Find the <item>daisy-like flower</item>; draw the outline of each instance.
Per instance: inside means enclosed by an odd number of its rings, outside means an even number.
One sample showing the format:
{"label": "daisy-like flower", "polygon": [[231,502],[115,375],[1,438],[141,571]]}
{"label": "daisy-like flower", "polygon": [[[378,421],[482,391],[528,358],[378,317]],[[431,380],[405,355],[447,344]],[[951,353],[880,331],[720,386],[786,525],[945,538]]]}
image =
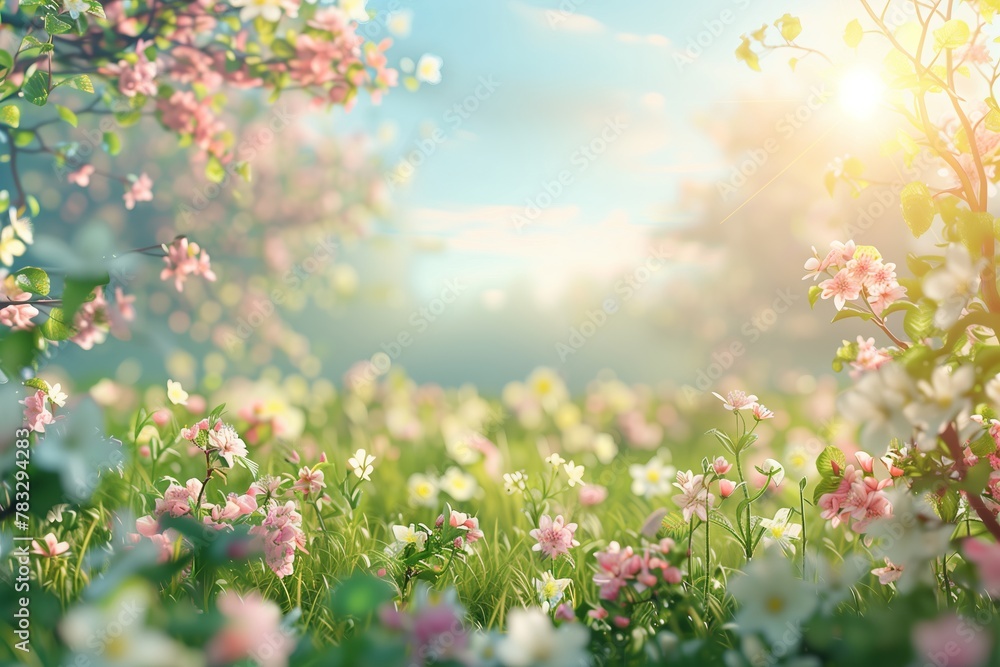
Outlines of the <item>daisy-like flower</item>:
{"label": "daisy-like flower", "polygon": [[577,527],[577,523],[566,523],[563,517],[559,515],[553,519],[546,515],[542,515],[539,520],[539,527],[530,531],[529,535],[538,541],[531,550],[541,552],[553,559],[557,559],[560,555],[568,554],[571,547],[579,546],[579,542],[573,538]]}
{"label": "daisy-like flower", "polygon": [[440,479],[439,484],[440,489],[459,502],[464,502],[471,499],[479,488],[475,478],[471,475],[456,467],[450,467]]}
{"label": "daisy-like flower", "polygon": [[14,263],[14,258],[23,255],[27,249],[24,243],[15,236],[15,231],[13,226],[5,226],[0,232],[0,263],[6,266],[10,266]]}
{"label": "daisy-like flower", "polygon": [[503,476],[505,490],[508,495],[512,495],[515,493],[519,493],[523,494],[526,489],[527,474],[522,471],[516,471],[512,473],[505,473]]}
{"label": "daisy-like flower", "polygon": [[543,609],[547,612],[556,607],[563,598],[566,590],[573,581],[570,579],[556,579],[550,572],[546,571],[542,573],[542,579],[535,579],[534,582],[539,601]]}
{"label": "daisy-like flower", "polygon": [[9,216],[10,224],[18,238],[19,238],[26,244],[31,244],[34,242],[33,235],[33,225],[31,219],[27,217],[20,217],[12,206],[9,210]]}
{"label": "daisy-like flower", "polygon": [[631,489],[634,495],[650,498],[668,493],[670,491],[671,479],[676,474],[676,469],[662,463],[658,457],[653,457],[645,465],[635,464],[630,465],[629,472],[633,479]]}
{"label": "daisy-like flower", "polygon": [[783,507],[775,515],[773,519],[762,519],[759,525],[765,529],[764,538],[766,542],[780,546],[783,550],[794,553],[795,548],[791,541],[800,539],[802,530],[800,524],[789,522],[791,515],[791,510]]}
{"label": "daisy-like flower", "polygon": [[430,476],[420,473],[414,473],[409,479],[407,485],[411,502],[417,505],[429,507],[437,506],[439,488],[437,482]]}
{"label": "daisy-like flower", "polygon": [[582,477],[585,471],[585,467],[582,465],[576,465],[572,460],[563,466],[565,472],[568,478],[568,484],[571,488],[578,484],[583,485]]}
{"label": "daisy-like flower", "polygon": [[440,57],[430,54],[424,54],[417,62],[415,73],[417,80],[434,85],[438,84],[442,80],[441,71],[443,61]]}
{"label": "daisy-like flower", "polygon": [[757,401],[757,396],[752,394],[748,395],[744,392],[740,390],[729,391],[726,397],[725,397],[713,391],[713,395],[723,402],[725,409],[732,411],[741,410],[753,407]]}
{"label": "daisy-like flower", "polygon": [[947,329],[957,321],[970,300],[977,294],[980,284],[979,266],[973,262],[967,250],[962,245],[952,244],[947,248],[944,265],[931,271],[923,279],[923,293],[938,304],[934,320],[935,326],[942,329]]}
{"label": "daisy-like flower", "polygon": [[755,421],[761,421],[774,418],[774,412],[759,403],[755,403],[752,407],[752,413]]}
{"label": "daisy-like flower", "polygon": [[902,575],[904,570],[903,566],[893,564],[887,556],[884,560],[886,567],[876,568],[870,571],[872,574],[878,577],[881,585],[888,585],[898,580]]}
{"label": "daisy-like flower", "polygon": [[348,461],[349,466],[351,467],[355,475],[362,480],[371,481],[370,476],[374,469],[373,464],[376,457],[367,453],[365,449],[359,448],[355,453]]}
{"label": "daisy-like flower", "polygon": [[53,533],[48,533],[40,544],[37,540],[32,540],[32,547],[31,552],[47,558],[51,558],[59,556],[69,551],[69,544],[66,542],[60,542]]}
{"label": "daisy-like flower", "polygon": [[401,525],[394,525],[392,528],[393,535],[396,541],[397,546],[404,548],[408,545],[413,544],[418,552],[423,550],[425,544],[428,536],[426,532],[415,528],[415,525],[411,523],[407,526]]}
{"label": "daisy-like flower", "polygon": [[234,457],[246,458],[248,452],[245,443],[239,436],[236,430],[231,425],[225,424],[217,430],[210,430],[208,437],[209,447],[217,451],[219,456],[226,461],[230,468],[234,466]]}
{"label": "daisy-like flower", "polygon": [[368,21],[369,17],[366,6],[368,0],[340,0],[339,6],[341,10],[349,19],[359,23],[363,23]]}
{"label": "daisy-like flower", "polygon": [[183,388],[180,382],[172,380],[167,380],[167,397],[170,402],[175,405],[187,405],[189,394]]}

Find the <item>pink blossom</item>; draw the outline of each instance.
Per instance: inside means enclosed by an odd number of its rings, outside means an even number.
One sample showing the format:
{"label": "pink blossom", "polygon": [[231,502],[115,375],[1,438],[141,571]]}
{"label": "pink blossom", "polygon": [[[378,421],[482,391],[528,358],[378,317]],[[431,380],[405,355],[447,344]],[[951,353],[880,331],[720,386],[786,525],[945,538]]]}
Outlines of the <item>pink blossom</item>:
{"label": "pink blossom", "polygon": [[564,554],[568,554],[571,547],[579,546],[579,542],[573,538],[577,527],[577,523],[565,523],[564,518],[560,515],[553,519],[546,515],[542,515],[539,520],[539,527],[530,531],[529,535],[538,541],[532,548],[533,551],[540,551],[554,560]]}
{"label": "pink blossom", "polygon": [[80,166],[77,170],[70,172],[67,176],[67,180],[68,182],[85,188],[89,186],[91,177],[95,172],[95,166],[88,164]]}
{"label": "pink blossom", "polygon": [[917,623],[913,630],[912,640],[920,661],[936,664],[945,664],[949,667],[980,667],[987,664],[992,648],[992,633],[986,632],[980,624],[952,613],[948,613],[934,620]]}
{"label": "pink blossom", "polygon": [[[484,533],[480,530],[478,518],[472,517],[467,514],[452,509],[449,516],[449,526],[456,528],[460,528],[466,531],[464,538],[465,543],[470,544],[474,543],[484,537]],[[440,521],[444,517],[439,517]]]}
{"label": "pink blossom", "polygon": [[726,458],[722,456],[718,456],[713,463],[713,469],[717,475],[722,476],[728,473],[732,469],[732,464],[728,462]]}
{"label": "pink blossom", "polygon": [[274,503],[268,511],[266,517],[260,525],[252,527],[249,532],[261,540],[267,565],[280,578],[294,573],[294,556],[296,549],[307,553],[305,549],[306,539],[301,527],[302,517],[296,510],[295,502],[289,501],[282,505]]}
{"label": "pink blossom", "polygon": [[882,490],[893,483],[888,479],[880,481],[873,477],[864,477],[862,471],[855,469],[853,465],[848,465],[835,492],[822,494],[819,500],[819,506],[822,510],[821,517],[830,521],[834,528],[841,523],[853,520],[852,528],[855,532],[862,533],[872,521],[890,516],[892,512],[891,504]]}
{"label": "pink blossom", "polygon": [[69,551],[69,544],[66,542],[60,542],[53,533],[49,533],[43,537],[43,543],[40,543],[36,540],[32,540],[31,546],[32,546],[31,552],[38,555],[48,558],[57,557]]}
{"label": "pink blossom", "polygon": [[156,61],[149,61],[145,53],[146,48],[152,45],[152,41],[138,40],[135,48],[136,60],[134,64],[124,59],[115,64],[106,65],[99,70],[107,76],[118,77],[118,88],[123,95],[131,98],[140,94],[153,97],[157,92],[156,76],[158,69]]}
{"label": "pink blossom", "polygon": [[696,516],[702,521],[708,521],[708,511],[714,503],[714,495],[710,493],[704,482],[704,474],[693,475],[692,471],[677,473],[677,482],[673,485],[683,493],[672,497],[673,502],[681,508],[685,521],[690,521],[692,516]]}
{"label": "pink blossom", "polygon": [[903,574],[904,567],[893,564],[887,556],[884,560],[885,567],[872,569],[871,573],[879,578],[880,584],[887,585],[898,580]]}
{"label": "pink blossom", "polygon": [[43,390],[38,390],[32,395],[18,402],[25,406],[24,413],[24,418],[27,428],[33,431],[43,433],[45,432],[45,426],[54,422],[55,418],[52,412],[49,411],[47,393]]}
{"label": "pink blossom", "polygon": [[861,336],[857,336],[858,348],[858,352],[855,360],[850,363],[852,369],[851,374],[852,378],[857,378],[864,372],[876,370],[884,364],[891,361],[892,357],[887,352],[887,350],[876,348],[874,338],[865,339]]}
{"label": "pink blossom", "polygon": [[[33,318],[39,314],[39,311],[33,306],[29,304],[13,305],[7,305],[0,303],[0,306],[5,306],[0,309],[0,324],[4,325],[14,330],[29,330],[34,327]],[[22,300],[26,300],[30,299],[30,294],[24,293]]]}
{"label": "pink blossom", "polygon": [[713,395],[723,402],[724,406],[727,410],[734,411],[750,408],[757,403],[757,395],[748,395],[744,392],[739,390],[729,391],[726,398],[717,393],[713,392]]}
{"label": "pink blossom", "polygon": [[593,506],[601,503],[608,497],[608,490],[603,486],[595,484],[588,484],[588,485],[580,487],[579,496],[580,503],[585,506]]}
{"label": "pink blossom", "polygon": [[137,202],[146,201],[151,201],[153,197],[152,189],[153,183],[149,176],[144,171],[140,176],[131,178],[129,186],[123,195],[123,199],[127,210],[133,210]]}
{"label": "pink blossom", "polygon": [[191,496],[188,488],[175,484],[170,484],[164,493],[163,498],[156,500],[154,512],[157,517],[166,514],[176,517],[188,514],[191,510],[189,502]]}
{"label": "pink blossom", "polygon": [[980,579],[986,592],[993,598],[1000,596],[1000,544],[990,543],[976,539],[966,539],[963,543],[962,550],[966,559],[976,565]]}
{"label": "pink blossom", "polygon": [[761,421],[774,418],[774,412],[759,403],[755,403],[752,407],[752,413],[755,420]]}
{"label": "pink blossom", "polygon": [[186,237],[178,237],[171,245],[166,248],[167,254],[164,258],[166,266],[161,272],[161,280],[167,280],[173,277],[175,286],[179,292],[183,292],[183,283],[190,276],[200,275],[212,283],[216,280],[216,276],[211,269],[209,255],[199,247],[197,243],[189,243]]}
{"label": "pink blossom", "polygon": [[225,460],[231,468],[234,464],[234,457],[244,458],[248,455],[246,445],[232,426],[225,424],[209,433],[208,440],[209,448],[215,450],[220,457]]}
{"label": "pink blossom", "polygon": [[719,479],[720,489],[720,495],[724,498],[730,497],[735,490],[736,484],[734,481],[726,479]]}
{"label": "pink blossom", "polygon": [[834,302],[837,310],[842,310],[847,301],[851,301],[859,298],[862,287],[861,282],[851,275],[848,270],[842,269],[832,278],[825,280],[818,286],[822,289],[821,296],[822,299],[834,298]]}
{"label": "pink blossom", "polygon": [[305,495],[312,493],[319,493],[322,489],[326,487],[323,470],[313,470],[308,467],[302,467],[299,471],[299,476],[297,481],[292,487],[292,491],[297,491]]}
{"label": "pink blossom", "polygon": [[102,287],[96,287],[92,299],[82,304],[74,317],[73,326],[76,332],[69,340],[85,350],[89,350],[105,341],[110,328],[107,304]]}
{"label": "pink blossom", "polygon": [[242,597],[234,591],[226,591],[218,597],[216,604],[226,622],[209,642],[206,649],[210,664],[217,665],[236,663],[248,658],[262,667],[285,667],[291,654],[295,648],[295,642],[291,634],[282,627],[282,614],[278,605],[270,600],[265,600],[256,590]]}

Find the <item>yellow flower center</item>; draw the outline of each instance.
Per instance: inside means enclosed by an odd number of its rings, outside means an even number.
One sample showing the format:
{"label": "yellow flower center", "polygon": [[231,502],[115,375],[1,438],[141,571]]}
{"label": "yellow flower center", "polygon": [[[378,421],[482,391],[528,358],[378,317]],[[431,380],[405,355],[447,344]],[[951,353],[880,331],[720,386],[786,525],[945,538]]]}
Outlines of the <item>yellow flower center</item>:
{"label": "yellow flower center", "polygon": [[653,483],[659,482],[661,477],[660,471],[656,469],[649,469],[646,473],[647,480]]}
{"label": "yellow flower center", "polygon": [[775,614],[780,613],[785,607],[785,599],[775,596],[771,596],[767,601],[765,606],[768,612]]}

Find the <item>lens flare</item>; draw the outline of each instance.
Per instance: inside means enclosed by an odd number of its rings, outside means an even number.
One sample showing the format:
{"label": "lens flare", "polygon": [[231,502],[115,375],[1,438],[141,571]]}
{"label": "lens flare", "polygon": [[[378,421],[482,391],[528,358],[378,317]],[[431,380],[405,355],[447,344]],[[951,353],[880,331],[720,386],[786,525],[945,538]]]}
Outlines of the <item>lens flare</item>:
{"label": "lens flare", "polygon": [[839,99],[841,107],[849,116],[859,119],[870,118],[883,100],[885,86],[878,74],[872,70],[859,68],[848,71],[841,80],[839,91]]}

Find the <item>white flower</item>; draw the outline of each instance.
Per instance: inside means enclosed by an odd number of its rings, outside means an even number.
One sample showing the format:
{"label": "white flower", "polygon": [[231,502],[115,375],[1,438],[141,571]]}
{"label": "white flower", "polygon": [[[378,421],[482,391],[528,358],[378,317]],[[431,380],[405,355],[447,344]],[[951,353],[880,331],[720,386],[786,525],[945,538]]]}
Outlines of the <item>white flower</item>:
{"label": "white flower", "polygon": [[601,463],[606,465],[612,462],[617,455],[619,450],[617,445],[611,435],[606,433],[599,433],[594,437],[592,445],[593,450],[598,459]]}
{"label": "white flower", "polygon": [[671,491],[671,480],[676,476],[676,469],[672,466],[664,465],[658,457],[654,456],[645,465],[633,464],[628,468],[633,479],[631,489],[634,495],[650,498],[660,495],[664,495]]}
{"label": "white flower", "polygon": [[934,320],[935,326],[941,329],[947,329],[957,322],[968,303],[978,292],[980,284],[979,267],[973,264],[971,257],[963,245],[951,244],[946,251],[944,265],[929,272],[925,277],[923,283],[923,292],[929,298],[937,302],[938,306]]}
{"label": "white flower", "polygon": [[565,591],[572,582],[572,580],[567,578],[561,579],[556,579],[550,572],[546,571],[542,573],[542,578],[534,580],[535,587],[539,598],[539,602],[542,606],[544,611],[548,611],[562,600]]}
{"label": "white flower", "polygon": [[389,13],[386,18],[386,26],[389,32],[397,37],[406,38],[410,33],[413,13],[409,10],[397,10]]}
{"label": "white flower", "polygon": [[183,388],[180,382],[169,380],[167,382],[167,397],[170,402],[175,405],[186,405],[189,397],[189,394]]}
{"label": "white flower", "polygon": [[[811,616],[818,602],[816,587],[798,578],[789,560],[781,556],[774,550],[767,550],[761,557],[753,559],[747,566],[745,572],[731,577],[729,581],[729,591],[741,607],[734,619],[739,634],[744,635],[760,633],[771,643],[784,641],[787,650],[792,651],[796,648],[787,644],[787,631],[789,626],[796,627]],[[793,640],[797,643],[800,634],[795,634]]]}
{"label": "white flower", "polygon": [[368,454],[365,449],[359,448],[354,455],[348,461],[348,463],[357,477],[364,480],[371,481],[370,476],[374,469],[372,465],[376,457]]}
{"label": "white flower", "polygon": [[437,506],[439,489],[437,484],[434,479],[427,475],[419,473],[414,473],[409,479],[407,484],[410,498],[412,503],[422,506],[431,507]]}
{"label": "white flower", "polygon": [[369,21],[369,16],[366,7],[367,0],[340,0],[340,9],[346,14],[348,18],[359,23],[363,23]]}
{"label": "white flower", "polygon": [[440,489],[456,500],[462,502],[470,500],[475,494],[478,489],[476,479],[471,475],[456,467],[450,467],[440,479],[439,482]]}
{"label": "white flower", "polygon": [[428,536],[426,532],[415,529],[415,525],[411,523],[409,526],[399,525],[393,525],[392,531],[397,544],[403,547],[413,543],[416,547],[416,551],[422,551],[426,542]]}
{"label": "white flower", "polygon": [[930,381],[921,380],[916,384],[920,394],[918,401],[906,406],[904,412],[910,422],[922,428],[922,436],[917,443],[924,446],[932,446],[942,428],[961,414],[967,414],[971,407],[971,400],[966,396],[973,386],[975,379],[975,373],[972,366],[966,365],[953,370],[947,366],[938,366],[933,370]]}
{"label": "white flower", "polygon": [[765,529],[764,538],[766,542],[778,545],[784,550],[794,553],[795,549],[790,540],[800,540],[802,529],[799,523],[789,523],[791,510],[783,507],[775,515],[773,519],[762,519],[758,525]]}
{"label": "white flower", "polygon": [[29,245],[33,243],[33,226],[30,218],[18,216],[15,208],[11,207],[9,210],[10,225],[18,237],[25,243]]}
{"label": "white flower", "polygon": [[571,488],[578,484],[583,485],[582,478],[586,468],[582,465],[575,465],[574,461],[571,461],[563,466],[568,478],[568,484]]}
{"label": "white flower", "polygon": [[913,433],[913,425],[904,413],[904,409],[917,398],[916,386],[903,368],[894,363],[886,363],[877,370],[867,373],[850,389],[841,396],[838,402],[838,410],[852,422],[863,425],[860,435],[860,443],[865,450],[872,451],[883,450],[894,437],[907,442]]}
{"label": "white flower", "polygon": [[1000,407],[1000,375],[996,375],[986,383],[984,390],[987,396],[992,403],[994,407]]}
{"label": "white flower", "polygon": [[242,8],[239,17],[241,21],[246,22],[254,20],[258,16],[269,22],[274,23],[279,21],[284,10],[293,18],[297,15],[296,5],[285,0],[229,0],[233,7]]}
{"label": "white flower", "polygon": [[526,489],[527,474],[522,471],[518,471],[511,473],[505,473],[503,476],[505,490],[508,494],[521,493],[523,494]]}
{"label": "white flower", "polygon": [[440,57],[429,54],[424,54],[418,61],[416,67],[416,78],[420,81],[435,85],[439,83],[442,79],[440,70],[444,61]]}
{"label": "white flower", "polygon": [[23,255],[26,251],[26,246],[22,241],[15,237],[15,231],[13,226],[8,226],[0,230],[0,263],[10,267],[13,264],[14,258]]}
{"label": "white flower", "polygon": [[90,7],[89,3],[84,0],[64,0],[63,5],[63,13],[68,13],[73,20],[79,19],[80,14],[87,12]]}
{"label": "white flower", "polygon": [[513,609],[509,612],[507,634],[500,639],[496,646],[496,656],[505,667],[527,667],[531,665],[544,665],[548,667],[574,667],[590,664],[591,660],[586,650],[589,639],[589,630],[581,623],[568,623],[556,628],[547,614],[539,608],[527,609]]}
{"label": "white flower", "polygon": [[780,485],[784,478],[785,474],[784,467],[777,460],[770,458],[765,460],[765,461],[761,468],[764,472],[764,474],[774,471],[774,473],[771,478],[771,481],[776,487]]}
{"label": "white flower", "polygon": [[47,393],[50,401],[60,407],[64,407],[67,399],[67,394],[61,390],[61,384],[57,383],[50,386]]}
{"label": "white flower", "polygon": [[49,510],[46,516],[46,520],[50,523],[58,523],[62,522],[63,516],[63,512],[68,510],[75,515],[75,511],[69,509],[69,504],[57,504]]}
{"label": "white flower", "polygon": [[565,459],[563,459],[557,452],[552,454],[544,460],[552,466],[552,467],[557,469],[565,463]]}

